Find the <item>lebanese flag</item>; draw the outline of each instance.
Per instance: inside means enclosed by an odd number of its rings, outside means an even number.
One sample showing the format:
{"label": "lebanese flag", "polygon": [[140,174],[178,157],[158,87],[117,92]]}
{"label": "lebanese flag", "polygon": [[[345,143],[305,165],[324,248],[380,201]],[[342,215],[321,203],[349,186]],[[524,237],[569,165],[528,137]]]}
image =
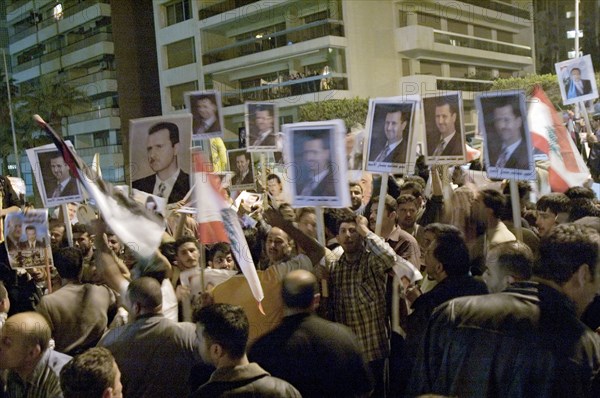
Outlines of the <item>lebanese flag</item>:
{"label": "lebanese flag", "polygon": [[540,86],[536,86],[533,91],[528,111],[528,124],[535,149],[547,155],[550,162],[549,171],[549,184],[553,192],[564,192],[570,187],[583,185],[590,177],[589,170],[553,106]]}
{"label": "lebanese flag", "polygon": [[153,256],[161,241],[165,228],[164,220],[147,210],[144,206],[125,196],[120,192],[114,189],[111,184],[104,181],[93,173],[87,165],[67,146],[62,138],[38,115],[34,115],[34,119],[52,140],[61,153],[73,176],[79,180],[89,195],[95,202],[96,207],[106,223],[115,234],[141,257],[146,258]]}

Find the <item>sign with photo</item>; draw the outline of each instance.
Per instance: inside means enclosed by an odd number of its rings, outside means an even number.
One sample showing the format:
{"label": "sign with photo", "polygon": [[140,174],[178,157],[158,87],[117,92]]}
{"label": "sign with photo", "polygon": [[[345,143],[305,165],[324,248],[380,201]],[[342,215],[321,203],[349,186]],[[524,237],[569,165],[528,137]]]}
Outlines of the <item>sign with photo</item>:
{"label": "sign with photo", "polygon": [[367,155],[366,170],[373,172],[401,173],[406,171],[408,165],[414,157],[413,149],[413,132],[414,120],[420,101],[420,96],[405,96],[401,97],[379,98],[370,100],[367,122],[367,133],[366,151]]}
{"label": "sign with photo", "polygon": [[504,178],[520,180],[535,180],[535,163],[533,159],[533,154],[531,138],[527,123],[527,117],[524,90],[510,91],[488,92],[480,94],[474,99],[478,113],[480,130],[484,140],[484,159],[488,176],[492,178]]}
{"label": "sign with photo", "polygon": [[173,203],[183,200],[190,190],[191,153],[189,149],[191,145],[191,114],[177,114],[164,116],[135,119],[130,120],[130,175],[132,188],[167,199],[167,203]]}
{"label": "sign with photo", "polygon": [[[66,162],[54,144],[50,144],[26,150],[44,207],[52,207],[72,202],[80,202],[83,200],[82,189],[78,180],[72,174]],[[74,150],[70,140],[65,143],[72,150]]]}
{"label": "sign with photo", "polygon": [[582,57],[556,63],[555,67],[562,98],[565,105],[586,101],[598,98],[598,92],[591,58],[590,54]]}
{"label": "sign with photo", "polygon": [[4,227],[5,243],[8,254],[9,261],[11,268],[22,268],[45,267],[47,261],[50,266],[53,265],[48,224],[48,209],[32,209],[25,213],[21,212],[15,212],[7,214]]}
{"label": "sign with photo", "polygon": [[206,139],[214,137],[223,137],[223,130],[224,126],[221,97],[221,92],[213,90],[189,92],[184,93],[184,98],[187,108],[192,116],[192,140]]}
{"label": "sign with photo", "polygon": [[466,163],[466,151],[463,120],[463,106],[461,92],[449,92],[443,95],[426,95],[423,99],[423,108],[425,131],[425,155],[427,164],[462,164]]}
{"label": "sign with photo", "polygon": [[264,152],[268,151],[272,152],[278,150],[278,141],[282,140],[279,132],[278,113],[277,106],[273,103],[247,102],[245,105],[245,129],[247,150],[250,152]]}
{"label": "sign with photo", "polygon": [[255,183],[255,171],[251,153],[244,149],[239,149],[235,150],[228,150],[228,155],[230,171],[234,173],[231,182],[230,190],[241,190],[248,189],[253,190],[256,188]]}
{"label": "sign with photo", "polygon": [[347,175],[347,162],[345,146],[345,124],[340,120],[287,124],[283,126],[284,140],[284,152],[287,168],[287,176],[286,180],[293,207],[313,206],[334,207],[347,207],[351,205]]}

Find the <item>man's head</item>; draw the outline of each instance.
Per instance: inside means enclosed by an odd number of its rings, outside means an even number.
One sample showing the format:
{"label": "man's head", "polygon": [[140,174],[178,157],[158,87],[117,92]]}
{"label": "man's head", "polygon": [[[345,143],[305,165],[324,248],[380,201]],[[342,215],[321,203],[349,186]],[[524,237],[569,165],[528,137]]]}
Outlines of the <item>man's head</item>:
{"label": "man's head", "polygon": [[204,362],[209,363],[218,368],[232,360],[238,360],[244,358],[246,354],[246,349],[249,333],[249,321],[242,307],[228,304],[215,304],[201,308],[195,314],[194,319],[197,325],[197,333],[199,336],[199,340],[204,342],[200,348],[200,355]]}
{"label": "man's head", "polygon": [[362,204],[363,196],[363,192],[362,188],[360,184],[356,182],[350,182],[349,185],[351,201],[351,209],[354,211],[360,208]]}
{"label": "man's head", "polygon": [[269,194],[275,197],[277,197],[281,194],[282,190],[282,185],[280,177],[276,174],[269,174],[267,177],[267,187]]}
{"label": "man's head", "polygon": [[267,235],[266,246],[266,250],[270,265],[276,264],[283,261],[291,254],[293,242],[286,232],[277,227],[273,227]]}
{"label": "man's head", "polygon": [[577,82],[581,80],[581,72],[580,68],[576,67],[575,67],[571,69],[570,74],[572,80],[577,81]]}
{"label": "man's head", "polygon": [[61,278],[65,279],[80,280],[83,264],[83,260],[81,252],[75,248],[70,247],[66,247],[57,250],[53,255],[56,268]]}
{"label": "man's head", "polygon": [[156,314],[162,312],[162,295],[160,282],[153,278],[144,276],[133,280],[129,285],[127,291],[127,296],[128,306],[130,310],[130,315],[135,318],[141,315],[148,314]]}
{"label": "man's head", "polygon": [[408,114],[403,112],[397,107],[390,107],[386,112],[384,128],[385,135],[387,140],[388,144],[398,143],[403,137],[403,133],[408,123]]}
{"label": "man's head", "polygon": [[168,122],[161,122],[151,127],[148,133],[146,146],[149,165],[156,174],[163,171],[175,171],[177,167],[177,155],[180,148],[179,129],[176,124]]}
{"label": "man's head", "polygon": [[426,250],[425,257],[426,270],[428,275],[439,282],[447,277],[468,275],[469,269],[469,253],[463,235],[456,227],[449,225],[445,225],[439,229],[435,239]]}
{"label": "man's head", "polygon": [[562,224],[553,228],[548,235],[541,239],[539,251],[540,255],[538,264],[533,273],[542,278],[552,281],[561,286],[563,291],[575,304],[580,314],[600,291],[599,259],[600,235],[594,229],[576,224]]}
{"label": "man's head", "polygon": [[122,398],[122,393],[121,374],[114,358],[110,352],[106,348],[100,347],[94,347],[76,356],[63,367],[60,373],[60,379],[61,389],[65,398]]}
{"label": "man's head", "polygon": [[14,240],[19,241],[21,237],[23,231],[22,230],[22,221],[20,218],[16,217],[12,217],[12,219],[11,217],[7,223],[8,233],[8,235]]}
{"label": "man's head", "polygon": [[531,278],[533,263],[533,255],[531,249],[524,243],[516,241],[499,244],[490,249],[487,254],[486,261],[486,269],[483,275],[483,279],[491,293],[496,293],[503,290],[513,283],[530,279]]}
{"label": "man's head", "polygon": [[312,208],[305,207],[297,210],[297,215],[296,215],[298,227],[303,233],[314,239],[317,239],[317,222],[315,210]]}
{"label": "man's head", "polygon": [[296,270],[287,274],[283,280],[282,289],[282,296],[285,307],[289,310],[296,311],[315,311],[318,305],[320,296],[318,288],[318,283],[316,277],[311,272],[304,270]]}
{"label": "man's head", "polygon": [[435,107],[435,120],[436,126],[442,137],[444,138],[455,132],[455,124],[457,117],[457,112],[456,105],[452,102],[446,97],[442,97]]}
{"label": "man's head", "polygon": [[74,246],[80,250],[83,256],[88,255],[93,250],[92,239],[91,233],[89,232],[88,228],[85,224],[77,223],[72,227]]}
{"label": "man's head", "polygon": [[340,215],[338,219],[338,229],[337,240],[340,245],[346,254],[353,255],[363,250],[363,237],[358,233],[356,221],[356,217],[353,213],[347,215]]}
{"label": "man's head", "polygon": [[185,236],[180,238],[175,242],[175,246],[176,252],[175,259],[180,270],[191,269],[199,266],[199,260],[200,254],[198,246],[197,239],[193,237],[189,236]]}
{"label": "man's head", "polygon": [[559,224],[567,221],[570,208],[570,199],[563,193],[554,192],[543,196],[537,201],[536,206],[537,213],[536,220],[536,224],[540,236],[547,236],[554,227]]}
{"label": "man's head", "polygon": [[521,112],[519,108],[519,104],[515,102],[512,98],[501,98],[500,103],[496,105],[493,112],[494,120],[494,128],[496,133],[502,142],[502,146],[508,146],[515,143],[524,136],[521,134],[522,126],[522,121]]}
{"label": "man's head", "polygon": [[398,216],[398,223],[400,227],[406,230],[410,230],[415,227],[418,208],[417,199],[413,196],[409,194],[400,195],[397,200],[398,210],[397,208]]}
{"label": "man's head", "polygon": [[273,129],[274,125],[274,121],[273,112],[271,107],[257,107],[255,114],[255,122],[256,126],[260,132],[265,132]]}
{"label": "man's head", "polygon": [[216,117],[217,107],[214,96],[202,95],[203,96],[198,96],[194,98],[194,102],[195,106],[194,107],[196,112],[203,120],[207,120],[213,117]]}
{"label": "man's head", "polygon": [[66,238],[66,228],[64,223],[60,221],[56,220],[51,220],[49,224],[50,240],[52,248],[57,248],[62,247],[68,245]]}
{"label": "man's head", "polygon": [[[397,203],[391,195],[386,195],[384,203],[384,212],[382,222],[382,231],[388,231],[392,229],[396,226],[397,212]],[[376,223],[377,221],[379,197],[373,197],[372,202],[371,211],[369,217],[369,228],[373,231],[375,231]]]}
{"label": "man's head", "polygon": [[474,210],[474,214],[479,222],[486,222],[490,218],[500,219],[501,215],[506,204],[506,197],[500,192],[493,189],[485,189],[480,191],[475,195]]}
{"label": "man's head", "polygon": [[231,246],[227,243],[222,242],[213,245],[208,252],[208,258],[207,256],[208,265],[214,269],[220,269],[235,270],[235,263],[231,251]]}
{"label": "man's head", "polygon": [[36,240],[37,236],[37,234],[36,227],[32,225],[28,225],[26,228],[26,232],[27,240],[33,242]]}
{"label": "man's head", "polygon": [[3,282],[1,280],[0,283],[0,313],[8,313],[10,309],[10,300],[8,294],[8,292]]}
{"label": "man's head", "polygon": [[422,208],[424,201],[423,192],[425,187],[419,183],[415,181],[408,181],[403,183],[400,189],[400,195],[404,195],[408,194],[415,197],[418,209]]}
{"label": "man's head", "polygon": [[315,130],[317,131],[307,133],[307,141],[304,142],[303,149],[303,159],[311,173],[316,174],[328,169],[330,160],[330,150],[328,136],[323,137],[322,130]]}
{"label": "man's head", "polygon": [[238,171],[238,174],[242,175],[246,174],[249,170],[251,156],[250,153],[244,152],[236,154],[235,159],[236,163],[236,167]]}
{"label": "man's head", "polygon": [[117,236],[113,233],[107,233],[107,240],[108,246],[114,253],[119,254],[120,254],[123,248],[123,246],[121,242]]}
{"label": "man's head", "polygon": [[65,161],[60,153],[55,154],[57,155],[50,159],[50,165],[52,173],[58,182],[62,182],[70,178],[69,168]]}
{"label": "man's head", "polygon": [[51,331],[45,318],[41,315],[35,312],[22,312],[8,318],[0,332],[0,363],[3,369],[8,369],[16,371],[23,379],[30,375],[48,347],[51,336]]}

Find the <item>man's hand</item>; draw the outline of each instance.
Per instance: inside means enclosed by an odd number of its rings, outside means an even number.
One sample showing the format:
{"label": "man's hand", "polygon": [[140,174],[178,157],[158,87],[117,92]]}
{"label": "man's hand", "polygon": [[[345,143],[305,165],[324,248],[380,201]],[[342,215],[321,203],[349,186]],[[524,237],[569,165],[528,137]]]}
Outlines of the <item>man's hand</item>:
{"label": "man's hand", "polygon": [[283,229],[284,225],[285,225],[289,222],[284,219],[284,218],[280,212],[274,209],[270,208],[265,210],[264,209],[263,216],[265,220],[269,225]]}
{"label": "man's hand", "polygon": [[366,217],[358,215],[355,220],[356,222],[357,231],[364,239],[368,233],[370,231],[368,227],[368,221]]}

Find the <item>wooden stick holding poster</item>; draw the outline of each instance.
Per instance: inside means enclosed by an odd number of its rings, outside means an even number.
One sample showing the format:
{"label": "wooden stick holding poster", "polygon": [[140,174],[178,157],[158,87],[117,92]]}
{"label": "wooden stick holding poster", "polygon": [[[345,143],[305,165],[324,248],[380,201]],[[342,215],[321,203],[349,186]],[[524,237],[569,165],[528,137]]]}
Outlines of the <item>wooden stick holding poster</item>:
{"label": "wooden stick holding poster", "polygon": [[512,208],[513,224],[515,229],[517,241],[518,240],[522,242],[523,240],[521,217],[520,200],[518,190],[517,181],[513,179],[509,180],[511,202]]}
{"label": "wooden stick holding poster", "polygon": [[387,194],[388,183],[389,177],[389,173],[381,173],[381,184],[378,203],[377,206],[377,214],[375,232],[376,235],[381,236],[381,232],[384,212],[385,208],[385,198]]}
{"label": "wooden stick holding poster", "polygon": [[65,226],[65,230],[69,247],[74,247],[74,243],[73,236],[72,226],[69,215],[68,210],[68,204],[64,203],[62,204],[61,205],[61,209],[63,217],[63,221]]}
{"label": "wooden stick holding poster", "polygon": [[[320,244],[324,247],[326,247],[325,231],[324,218],[323,208],[320,206],[315,207],[315,212],[317,227],[317,239]],[[320,283],[321,287],[321,296],[327,298],[325,297],[329,297],[328,290],[328,284],[327,279],[321,279]],[[324,256],[321,260],[321,265],[325,266],[326,259]]]}

